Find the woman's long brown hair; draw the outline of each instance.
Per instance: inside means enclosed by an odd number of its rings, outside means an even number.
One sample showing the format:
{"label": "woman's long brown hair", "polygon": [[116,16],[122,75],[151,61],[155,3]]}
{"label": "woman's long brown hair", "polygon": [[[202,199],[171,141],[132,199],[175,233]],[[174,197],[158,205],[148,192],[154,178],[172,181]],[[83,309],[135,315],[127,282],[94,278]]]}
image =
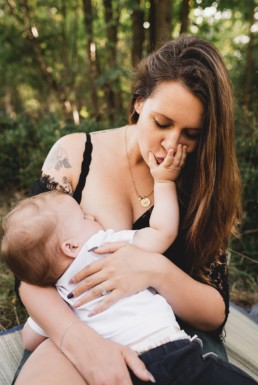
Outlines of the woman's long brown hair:
{"label": "woman's long brown hair", "polygon": [[139,63],[135,73],[134,84],[130,107],[129,117],[129,123],[136,123],[139,117],[134,108],[134,104],[138,97],[145,99],[149,97],[160,82],[170,80],[179,81],[183,84],[196,96],[202,101],[205,113],[203,129],[197,151],[187,157],[187,162],[178,181],[179,200],[186,208],[186,214],[181,223],[181,227],[186,233],[186,250],[191,262],[192,272],[201,276],[205,275],[205,267],[210,259],[215,258],[226,250],[230,237],[237,235],[237,227],[242,215],[241,198],[242,188],[235,150],[233,101],[231,84],[227,70],[219,52],[211,43],[199,38],[184,34],[175,40],[166,43]]}

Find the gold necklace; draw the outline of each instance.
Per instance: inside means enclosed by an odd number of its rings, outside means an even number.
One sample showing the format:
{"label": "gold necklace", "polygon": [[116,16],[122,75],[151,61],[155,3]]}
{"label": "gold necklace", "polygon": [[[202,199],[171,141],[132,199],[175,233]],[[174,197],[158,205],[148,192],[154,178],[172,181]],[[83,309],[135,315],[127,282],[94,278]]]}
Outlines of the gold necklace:
{"label": "gold necklace", "polygon": [[127,145],[127,126],[125,129],[125,146],[126,154],[128,162],[129,169],[132,183],[133,186],[136,194],[138,196],[138,200],[139,200],[142,207],[145,208],[149,207],[151,203],[151,201],[149,197],[151,196],[154,190],[152,190],[150,194],[146,195],[141,195],[138,191],[137,189],[134,181],[131,167],[129,157]]}

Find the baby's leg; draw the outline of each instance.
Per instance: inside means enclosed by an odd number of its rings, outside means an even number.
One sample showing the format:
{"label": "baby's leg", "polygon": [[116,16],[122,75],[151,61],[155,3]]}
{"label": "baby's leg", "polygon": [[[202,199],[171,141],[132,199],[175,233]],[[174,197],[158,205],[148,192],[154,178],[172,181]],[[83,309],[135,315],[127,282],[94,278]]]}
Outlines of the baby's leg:
{"label": "baby's leg", "polygon": [[22,369],[14,385],[54,385],[58,384],[67,385],[86,385],[86,383],[79,373],[68,359],[61,353],[50,339],[47,339],[32,353]]}
{"label": "baby's leg", "polygon": [[24,326],[22,330],[22,337],[23,345],[26,350],[33,351],[47,338],[43,336],[42,336],[33,330],[27,321]]}

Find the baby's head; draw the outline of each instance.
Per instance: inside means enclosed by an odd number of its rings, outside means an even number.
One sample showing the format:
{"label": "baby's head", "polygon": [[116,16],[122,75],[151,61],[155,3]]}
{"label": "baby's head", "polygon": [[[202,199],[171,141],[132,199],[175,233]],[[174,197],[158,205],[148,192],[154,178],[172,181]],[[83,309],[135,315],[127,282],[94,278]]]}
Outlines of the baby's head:
{"label": "baby's head", "polygon": [[25,199],[16,205],[14,209],[2,219],[3,238],[2,240],[1,251],[3,258],[16,277],[23,281],[33,284],[42,286],[53,285],[69,266],[77,255],[85,242],[94,234],[100,230],[102,230],[102,226],[95,220],[93,216],[85,214],[78,203],[69,195],[59,191],[55,190],[47,192]]}
{"label": "baby's head", "polygon": [[32,284],[43,285],[50,285],[56,282],[57,278],[61,275],[61,267],[58,262],[58,257],[62,252],[59,240],[59,215],[58,204],[63,202],[67,198],[66,194],[56,191],[51,191],[32,197],[25,199],[17,204],[13,210],[3,218],[2,224],[3,236],[1,248],[1,252],[4,260],[8,266],[19,279]]}

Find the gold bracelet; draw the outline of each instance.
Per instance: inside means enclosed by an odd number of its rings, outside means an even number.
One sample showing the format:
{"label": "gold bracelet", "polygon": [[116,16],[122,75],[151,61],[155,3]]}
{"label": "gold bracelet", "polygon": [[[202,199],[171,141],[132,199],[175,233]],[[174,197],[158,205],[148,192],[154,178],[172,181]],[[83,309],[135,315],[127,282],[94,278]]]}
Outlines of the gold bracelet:
{"label": "gold bracelet", "polygon": [[82,322],[81,320],[77,319],[72,321],[70,322],[72,323],[69,323],[64,332],[62,336],[59,348],[60,352],[62,352],[63,354],[62,347],[65,335],[67,334],[67,332],[71,327],[72,326],[76,323],[78,322]]}

